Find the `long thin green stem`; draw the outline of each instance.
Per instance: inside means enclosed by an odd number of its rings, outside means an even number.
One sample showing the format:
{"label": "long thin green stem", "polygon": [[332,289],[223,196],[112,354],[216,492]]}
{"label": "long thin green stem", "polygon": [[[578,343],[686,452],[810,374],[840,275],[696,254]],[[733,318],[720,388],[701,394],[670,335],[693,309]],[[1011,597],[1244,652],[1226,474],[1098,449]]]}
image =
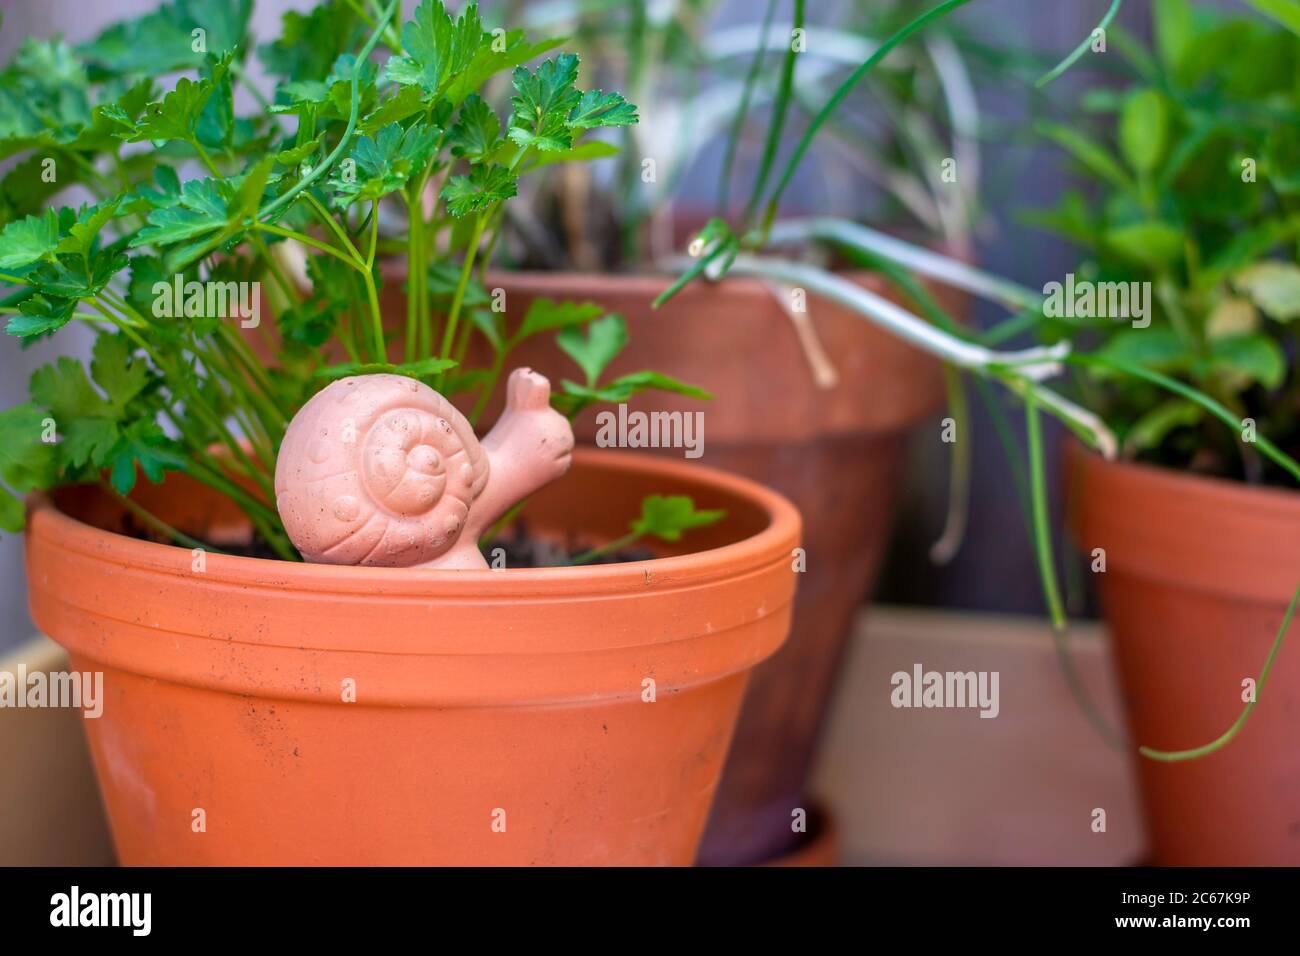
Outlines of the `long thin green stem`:
{"label": "long thin green stem", "polygon": [[1084,55],[1088,52],[1093,42],[1093,34],[1098,30],[1106,30],[1122,6],[1122,0],[1113,0],[1112,4],[1095,29],[1063,60],[1036,81],[1035,86],[1040,88],[1050,83],[1065,72]]}
{"label": "long thin green stem", "polygon": [[570,559],[570,565],[579,566],[587,564],[601,557],[622,549],[638,541],[643,535],[638,532],[631,532],[600,546],[586,551]]}
{"label": "long thin green stem", "polygon": [[343,134],[335,148],[326,159],[285,193],[260,210],[256,218],[263,222],[275,212],[292,201],[331,168],[349,145],[357,125],[360,101],[359,96],[359,80],[363,69],[401,0],[392,0],[380,18],[374,31],[356,58],[351,81],[351,98],[349,118]]}
{"label": "long thin green stem", "polygon": [[971,1],[969,0],[945,0],[934,8],[919,16],[881,43],[874,53],[849,76],[835,91],[804,133],[792,154],[769,202],[765,221],[770,223],[783,195],[818,131],[838,110],[841,104],[857,83],[896,47],[913,34],[934,20]]}
{"label": "long thin green stem", "polygon": [[220,550],[185,534],[151,513],[137,502],[121,493],[108,481],[101,478],[98,483],[100,487],[109,493],[113,498],[133,515],[156,532],[161,534],[183,547],[202,550],[211,553],[222,554]]}
{"label": "long thin green stem", "polygon": [[[464,257],[460,277],[450,306],[439,353],[440,358],[447,359],[451,357],[455,334],[467,288],[474,269],[474,263],[488,214],[484,212],[476,216]],[[443,380],[443,373],[439,373],[436,380],[435,388],[439,387]]]}
{"label": "long thin green stem", "polygon": [[778,0],[769,0],[763,19],[759,43],[750,66],[728,137],[719,183],[719,215],[726,215],[735,158],[742,133],[749,114],[752,97],[767,51],[767,40]]}
{"label": "long thin green stem", "polygon": [[[746,207],[746,221],[751,222],[763,196],[776,156],[788,114],[796,64],[799,53],[792,33],[783,61],[782,70],[758,173],[751,196]],[[795,0],[795,8],[793,30],[802,32],[804,26],[805,0]],[[765,51],[760,49],[759,56]]]}
{"label": "long thin green stem", "polygon": [[1263,693],[1271,672],[1300,600],[1300,585],[1291,600],[1262,668],[1252,699],[1248,701],[1237,719],[1220,737],[1200,747],[1177,751],[1166,751],[1144,746],[1139,746],[1139,754],[1154,761],[1170,763],[1193,760],[1215,752],[1225,746],[1234,739],[1245,725]]}

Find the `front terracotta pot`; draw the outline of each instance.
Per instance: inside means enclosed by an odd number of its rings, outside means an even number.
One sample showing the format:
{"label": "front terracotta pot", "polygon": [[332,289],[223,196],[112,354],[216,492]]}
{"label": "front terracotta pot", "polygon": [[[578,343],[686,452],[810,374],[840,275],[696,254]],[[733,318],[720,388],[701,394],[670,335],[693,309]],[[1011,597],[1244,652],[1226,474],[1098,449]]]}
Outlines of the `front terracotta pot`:
{"label": "front terracotta pot", "polygon": [[[596,543],[620,535],[648,493],[691,494],[699,507],[728,509],[724,522],[691,533],[657,560],[582,568],[487,571],[431,571],[308,565],[192,552],[113,533],[123,520],[119,507],[90,486],[34,498],[26,545],[32,614],[44,631],[69,650],[74,669],[104,672],[104,715],[85,722],[120,859],[126,864],[216,865],[389,864],[401,865],[690,864],[694,857],[751,668],[778,648],[787,634],[795,585],[790,555],[799,542],[798,514],[784,498],[740,478],[644,456],[578,450],[571,474],[535,496],[528,511],[535,533]],[[142,504],[192,532],[239,527],[233,507],[180,475],[138,491]]]}
{"label": "front terracotta pot", "polygon": [[[943,395],[941,369],[935,361],[838,305],[809,295],[806,309],[840,380],[830,390],[817,387],[793,326],[772,292],[758,280],[737,278],[714,284],[694,283],[658,311],[649,304],[671,281],[666,277],[569,274],[500,274],[488,276],[488,288],[504,288],[511,327],[520,321],[534,297],[594,302],[628,320],[630,344],[607,373],[610,377],[644,369],[666,373],[712,392],[712,402],[648,391],[629,402],[630,411],[703,412],[705,442],[702,461],[777,489],[793,501],[803,515],[807,568],[800,581],[790,641],[753,675],[699,859],[706,865],[749,865],[778,857],[797,848],[799,835],[791,830],[795,811],[810,807],[805,789],[817,739],[856,608],[869,596],[891,532],[907,432],[940,407]],[[541,335],[515,354],[518,362],[538,369],[554,381],[579,377],[576,366]],[[595,408],[574,423],[578,441],[595,442]],[[883,295],[884,284],[864,275],[859,279]],[[661,454],[683,459],[682,449],[662,449]]]}
{"label": "front terracotta pot", "polygon": [[[1098,576],[1104,611],[1115,649],[1133,743],[1164,750],[1192,749],[1217,738],[1239,717],[1243,707],[1243,680],[1257,679],[1300,576],[1300,495],[1126,463],[1110,463],[1074,447],[1070,454],[1072,527],[1089,562],[1096,547],[1105,550],[1106,571]],[[1153,864],[1193,866],[1300,865],[1300,650],[1292,633],[1283,645],[1259,703],[1236,738],[1215,753],[1187,762],[1163,763],[1136,756]]]}

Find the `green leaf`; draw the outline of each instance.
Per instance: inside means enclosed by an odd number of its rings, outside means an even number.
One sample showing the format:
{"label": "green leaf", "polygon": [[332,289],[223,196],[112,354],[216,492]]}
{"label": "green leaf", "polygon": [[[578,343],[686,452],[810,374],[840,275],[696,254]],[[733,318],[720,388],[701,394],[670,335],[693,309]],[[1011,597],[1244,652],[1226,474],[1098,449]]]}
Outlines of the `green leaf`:
{"label": "green leaf", "polygon": [[1279,322],[1288,322],[1300,317],[1300,266],[1294,263],[1267,260],[1252,264],[1236,272],[1232,279],[1234,285],[1249,297],[1267,315]]}
{"label": "green leaf", "polygon": [[1179,259],[1183,251],[1183,231],[1176,226],[1166,222],[1152,220],[1115,227],[1106,231],[1103,238],[1105,243],[1117,253],[1134,262],[1155,270],[1165,267]]}
{"label": "green leaf", "polygon": [[1127,454],[1133,455],[1159,446],[1171,432],[1179,428],[1194,426],[1204,418],[1204,411],[1200,406],[1181,398],[1171,398],[1143,414],[1129,429],[1124,438],[1124,447]]}
{"label": "green leaf", "polygon": [[185,470],[188,461],[179,446],[152,420],[136,419],[125,428],[112,452],[111,480],[118,493],[128,495],[136,483],[137,471],[143,471],[150,482],[160,482],[168,470]]}
{"label": "green leaf", "polygon": [[[209,55],[219,57],[236,49],[245,41],[252,12],[252,0],[173,0],[152,13],[114,24],[105,30],[93,41],[80,47],[78,52],[98,69],[113,74],[147,74],[158,75],[196,67]],[[197,51],[195,29],[202,29],[203,48]]]}
{"label": "green leaf", "polygon": [[1249,4],[1262,13],[1271,17],[1288,28],[1295,34],[1300,35],[1300,0],[1244,0]]}
{"label": "green leaf", "polygon": [[1040,124],[1038,128],[1040,134],[1064,148],[1075,160],[1095,175],[1121,190],[1130,191],[1135,190],[1135,184],[1117,160],[1102,146],[1071,127],[1058,124]]}
{"label": "green leaf", "polygon": [[623,96],[617,93],[591,90],[583,93],[578,104],[569,115],[567,121],[570,128],[583,129],[632,125],[638,122],[637,109],[635,105],[627,103]]}
{"label": "green leaf", "polygon": [[119,198],[94,206],[83,207],[77,214],[77,220],[69,228],[54,250],[57,255],[71,255],[89,258],[99,234],[107,223],[116,218],[121,201]]}
{"label": "green leaf", "polygon": [[29,216],[6,225],[0,236],[0,268],[7,269],[24,268],[52,255],[60,240],[58,213],[48,208],[41,216]]}
{"label": "green leaf", "polygon": [[613,380],[606,387],[617,392],[626,391],[626,398],[620,400],[624,400],[642,392],[651,390],[668,392],[702,400],[711,400],[714,396],[705,390],[664,374],[646,370],[625,375]]}
{"label": "green leaf", "polygon": [[380,374],[390,374],[401,375],[423,381],[457,366],[458,362],[448,359],[430,358],[408,363],[399,364],[381,363],[346,363],[333,365],[319,369],[314,373],[314,377],[332,380],[355,375]]}
{"label": "green leaf", "polygon": [[1120,118],[1119,137],[1121,150],[1130,167],[1142,175],[1149,175],[1157,168],[1166,151],[1168,134],[1169,110],[1164,97],[1155,89],[1141,89],[1133,92],[1125,100]]}
{"label": "green leaf", "polygon": [[512,80],[516,93],[512,98],[513,111],[509,133],[510,139],[525,148],[533,147],[541,151],[562,151],[572,147],[572,137],[567,118],[580,104],[582,96],[575,88],[578,70],[578,56],[571,54],[562,54],[555,58],[546,60],[534,72],[520,66],[513,71]]}
{"label": "green leaf", "polygon": [[493,110],[475,93],[465,100],[456,123],[448,130],[448,141],[451,145],[453,154],[474,163],[482,163],[490,159],[499,142],[500,122]]}
{"label": "green leaf", "polygon": [[148,217],[148,226],[140,231],[129,243],[132,247],[147,245],[168,245],[216,232],[223,236],[232,236],[244,229],[245,221],[256,213],[275,161],[275,156],[266,156],[245,174],[235,178],[190,180],[183,184],[177,204],[156,209]]}
{"label": "green leaf", "polygon": [[390,57],[385,69],[387,78],[401,85],[418,85],[429,98],[439,95],[452,78],[469,67],[487,35],[483,31],[476,4],[470,3],[455,21],[438,0],[423,0],[414,13],[413,20],[404,24],[401,34],[402,47],[406,54]]}
{"label": "green leaf", "polygon": [[571,162],[587,162],[619,155],[622,150],[617,145],[598,140],[591,140],[560,151],[539,152],[528,168],[533,169],[552,164]]}
{"label": "green leaf", "polygon": [[18,496],[33,490],[51,487],[57,476],[55,445],[44,442],[46,413],[34,405],[24,404],[0,411],[0,530],[16,533],[22,530],[25,520],[25,510]]}
{"label": "green leaf", "polygon": [[1153,0],[1152,8],[1154,35],[1162,66],[1167,73],[1176,76],[1181,73],[1181,65],[1191,45],[1194,29],[1191,6],[1187,0]]}
{"label": "green leaf", "polygon": [[587,386],[594,387],[605,369],[627,344],[628,336],[625,320],[620,315],[612,314],[588,323],[584,329],[580,326],[570,326],[563,329],[557,334],[556,341],[559,347],[575,361],[585,373]]}
{"label": "green leaf", "polygon": [[258,55],[269,73],[302,81],[321,81],[327,77],[338,57],[354,48],[369,30],[356,12],[356,5],[348,0],[325,0],[306,13],[290,11],[283,14],[279,38],[258,48]]}
{"label": "green leaf", "polygon": [[35,402],[51,411],[62,427],[68,421],[81,418],[105,414],[109,409],[107,404],[91,383],[82,364],[69,356],[61,356],[52,364],[47,364],[35,370],[30,381],[30,393]]}
{"label": "green leaf", "polygon": [[517,194],[516,180],[505,167],[498,165],[474,166],[469,176],[452,176],[441,193],[441,198],[446,202],[448,211],[452,216],[459,217],[487,208]]}
{"label": "green leaf", "polygon": [[422,124],[416,124],[405,130],[393,123],[380,131],[375,137],[361,137],[351,151],[356,170],[349,169],[343,164],[337,167],[327,185],[336,191],[335,205],[345,207],[359,201],[372,201],[404,187],[410,178],[420,172],[431,158],[436,147],[439,134],[438,129]]}
{"label": "green leaf", "polygon": [[505,344],[502,314],[489,309],[475,308],[469,311],[469,317],[473,324],[485,337],[495,352],[499,353],[503,351]]}
{"label": "green leaf", "polygon": [[395,94],[388,97],[360,120],[357,128],[363,134],[370,135],[391,124],[398,123],[423,110],[424,106],[421,88],[414,86],[405,86],[399,88]]}
{"label": "green leaf", "polygon": [[509,139],[524,149],[533,148],[544,154],[549,153],[570,152],[573,146],[573,137],[563,118],[556,114],[548,114],[540,119],[535,126],[529,127],[513,124],[508,131]]}
{"label": "green leaf", "polygon": [[60,438],[58,455],[65,468],[78,469],[88,464],[96,467],[108,465],[110,455],[118,440],[117,416],[115,408],[101,397],[89,380],[81,363],[65,355],[51,365],[42,366],[31,376],[30,391],[34,401],[49,410],[56,423]]}
{"label": "green leaf", "polygon": [[318,153],[324,140],[323,133],[316,138],[292,147],[281,150],[274,155],[276,163],[291,168],[295,168]]}
{"label": "green leaf", "polygon": [[150,141],[155,143],[173,140],[191,141],[195,138],[198,121],[214,91],[212,80],[206,79],[196,82],[182,76],[174,90],[166,94],[163,100],[148,105],[134,131],[127,139],[131,142]]}
{"label": "green leaf", "polygon": [[693,499],[686,495],[666,495],[654,494],[643,499],[641,516],[629,525],[633,531],[640,535],[648,535],[672,542],[680,541],[683,531],[713,524],[726,517],[726,511],[721,509],[697,510]]}
{"label": "green leaf", "polygon": [[1174,329],[1166,326],[1154,325],[1147,328],[1124,328],[1111,337],[1100,351],[1100,355],[1108,359],[1159,370],[1172,370],[1188,366],[1195,357]]}
{"label": "green leaf", "polygon": [[599,385],[580,385],[568,380],[561,381],[561,392],[553,396],[553,405],[565,414],[575,415],[594,403],[620,404],[645,391],[653,390],[666,391],[704,400],[712,399],[712,395],[701,389],[660,373],[646,370],[629,374]]}
{"label": "green leaf", "polygon": [[489,79],[501,71],[519,66],[553,49],[565,41],[563,37],[551,38],[533,43],[528,41],[523,30],[508,31],[502,38],[498,33],[491,41],[483,43],[466,69],[450,79],[444,92],[445,99],[453,105],[457,105],[473,94],[479,91]]}
{"label": "green leaf", "polygon": [[1261,334],[1247,334],[1216,339],[1210,343],[1211,359],[1216,366],[1226,368],[1239,373],[1271,390],[1280,386],[1286,375],[1286,360],[1279,346],[1270,338]]}
{"label": "green leaf", "polygon": [[20,314],[12,316],[6,326],[5,333],[22,338],[30,338],[51,334],[66,325],[71,319],[77,303],[74,299],[53,298],[38,294],[19,303]]}
{"label": "green leaf", "polygon": [[92,352],[91,375],[95,383],[103,389],[115,414],[120,415],[124,414],[128,404],[140,394],[149,382],[149,370],[144,360],[134,356],[134,348],[124,334],[114,335],[102,334],[97,337]]}
{"label": "green leaf", "polygon": [[591,302],[577,303],[569,301],[559,302],[540,297],[532,301],[521,325],[510,341],[508,348],[512,349],[531,336],[549,331],[586,324],[604,315],[604,308]]}
{"label": "green leaf", "polygon": [[1027,211],[1019,217],[1026,223],[1051,232],[1083,245],[1091,245],[1096,242],[1098,225],[1095,221],[1093,212],[1081,193],[1076,190],[1069,190],[1063,195],[1054,208]]}
{"label": "green leaf", "polygon": [[102,249],[85,257],[75,256],[60,256],[55,262],[43,264],[27,277],[43,292],[53,296],[77,299],[96,295],[105,288],[114,276],[129,265],[129,257],[112,249]]}

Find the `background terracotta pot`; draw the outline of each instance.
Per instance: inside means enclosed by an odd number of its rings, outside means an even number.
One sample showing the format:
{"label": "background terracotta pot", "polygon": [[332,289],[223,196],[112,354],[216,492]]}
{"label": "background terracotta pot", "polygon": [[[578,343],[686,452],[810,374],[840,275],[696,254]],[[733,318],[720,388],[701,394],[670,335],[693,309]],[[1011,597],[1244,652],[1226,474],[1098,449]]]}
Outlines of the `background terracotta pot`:
{"label": "background terracotta pot", "polygon": [[[890,533],[907,431],[939,408],[943,397],[941,367],[932,359],[835,304],[810,296],[807,307],[819,338],[839,374],[838,386],[818,389],[791,322],[772,292],[758,280],[734,278],[715,284],[693,284],[658,311],[649,305],[671,280],[652,276],[502,273],[488,276],[488,288],[504,288],[512,328],[535,297],[595,302],[627,319],[631,343],[607,373],[611,376],[650,368],[708,389],[715,399],[705,402],[659,392],[646,393],[628,403],[633,410],[704,412],[705,462],[776,488],[794,502],[803,516],[807,569],[801,576],[790,641],[753,675],[699,859],[707,865],[748,865],[782,855],[797,846],[791,812],[809,806],[804,786],[854,611],[870,592]],[[537,337],[516,354],[516,364],[532,365],[556,381],[578,377],[577,367],[545,337]],[[593,442],[596,432],[594,409],[574,423],[580,441]],[[864,274],[859,279],[883,294],[883,284]],[[682,457],[681,449],[666,449],[660,454]]]}
{"label": "background terracotta pot", "polygon": [[[1244,678],[1257,678],[1300,576],[1300,495],[1126,463],[1110,463],[1075,446],[1070,453],[1072,527],[1087,556],[1097,547],[1105,549],[1106,571],[1098,577],[1105,616],[1114,641],[1133,742],[1164,750],[1188,749],[1216,739],[1241,715]],[[1287,637],[1260,702],[1237,737],[1221,750],[1195,761],[1168,764],[1137,757],[1153,863],[1165,865],[1299,865],[1300,859],[1300,644],[1295,633]]]}
{"label": "background terracotta pot", "polygon": [[[689,864],[694,856],[751,667],[777,649],[787,634],[796,579],[790,557],[799,540],[799,516],[782,497],[739,478],[646,456],[578,450],[571,474],[534,497],[529,514],[538,533],[600,541],[622,534],[646,493],[690,493],[701,507],[726,507],[725,521],[693,533],[659,560],[584,568],[449,572],[308,565],[210,554],[200,570],[190,551],[111,533],[123,518],[117,505],[90,486],[34,498],[27,540],[31,608],[38,625],[69,650],[74,668],[104,671],[104,716],[85,723],[121,862],[128,864]],[[159,486],[141,486],[139,500],[167,520],[196,532],[236,522],[232,506],[180,475]],[[655,701],[644,701],[648,678],[654,681]],[[356,703],[344,702],[350,680]]]}

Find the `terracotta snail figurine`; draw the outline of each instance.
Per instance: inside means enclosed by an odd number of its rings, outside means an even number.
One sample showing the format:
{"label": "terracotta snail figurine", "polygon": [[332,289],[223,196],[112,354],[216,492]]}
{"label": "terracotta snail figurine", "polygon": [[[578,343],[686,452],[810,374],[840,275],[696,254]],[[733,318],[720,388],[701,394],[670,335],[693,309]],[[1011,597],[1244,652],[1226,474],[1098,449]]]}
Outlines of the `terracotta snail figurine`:
{"label": "terracotta snail figurine", "polygon": [[332,383],[308,401],[289,424],[278,458],[275,477],[277,506],[289,537],[307,561],[319,563],[450,569],[485,569],[487,565],[477,546],[478,538],[515,503],[567,472],[575,440],[569,422],[549,405],[550,387],[547,378],[523,367],[509,375],[505,412],[480,443],[467,419],[442,395],[414,379],[388,374],[349,377]]}

